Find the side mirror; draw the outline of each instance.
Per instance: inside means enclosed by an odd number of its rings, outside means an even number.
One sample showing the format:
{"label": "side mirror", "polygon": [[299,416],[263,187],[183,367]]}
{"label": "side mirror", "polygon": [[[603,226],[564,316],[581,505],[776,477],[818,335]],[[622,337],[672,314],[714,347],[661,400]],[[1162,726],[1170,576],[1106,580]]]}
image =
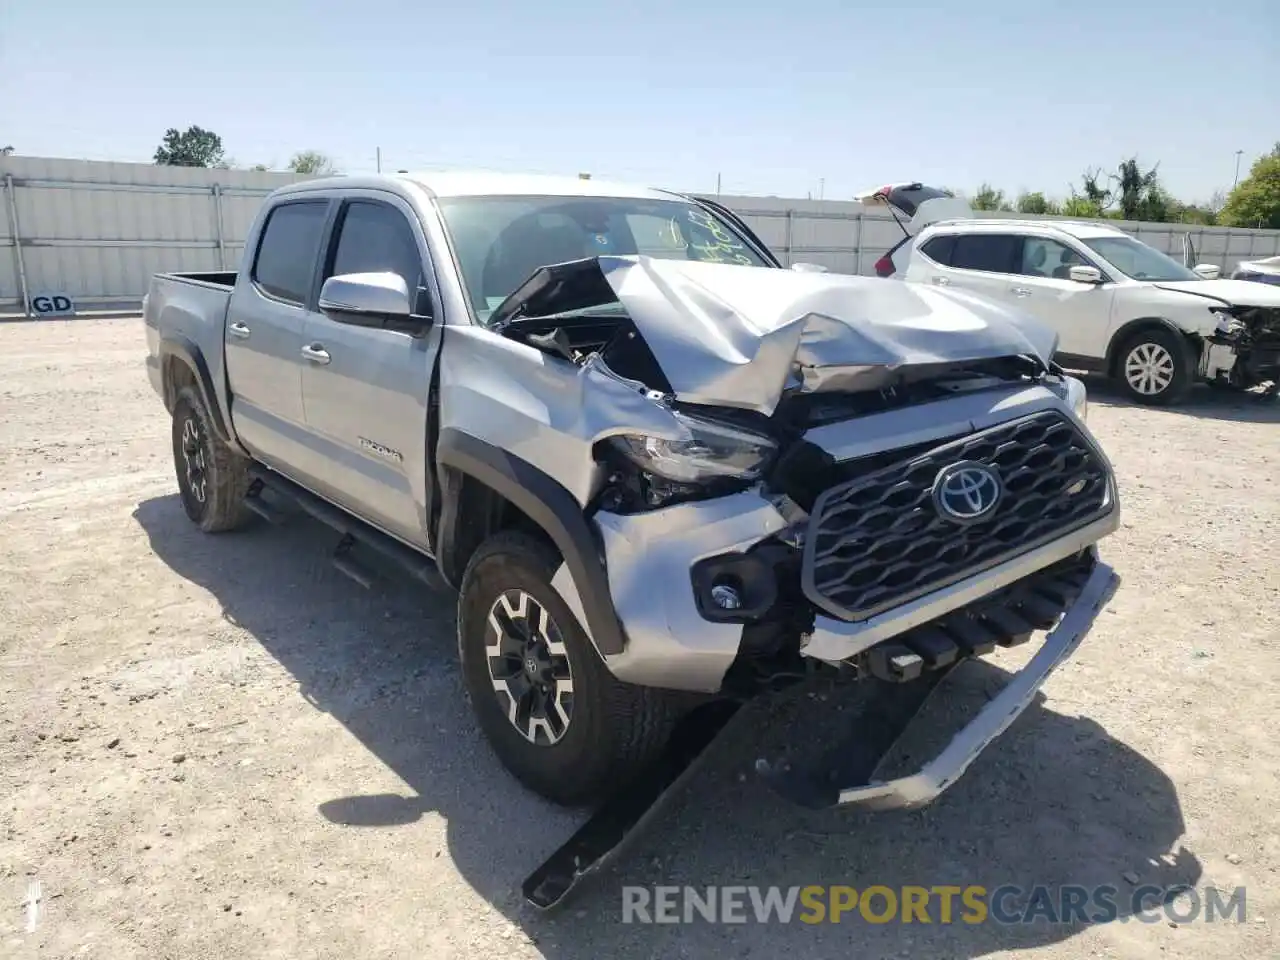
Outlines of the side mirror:
{"label": "side mirror", "polygon": [[429,318],[414,315],[406,281],[400,275],[390,272],[336,275],[324,281],[318,303],[319,309],[336,321],[350,324],[406,330],[415,332],[426,327]]}
{"label": "side mirror", "polygon": [[1069,279],[1076,282],[1094,285],[1101,284],[1103,280],[1102,274],[1098,268],[1088,265],[1074,265],[1069,268]]}
{"label": "side mirror", "polygon": [[829,272],[828,268],[822,265],[811,263],[799,262],[792,264],[791,269],[796,272],[805,273],[824,273]]}
{"label": "side mirror", "polygon": [[1220,278],[1221,270],[1220,266],[1204,263],[1194,266],[1194,272],[1202,278],[1211,280]]}

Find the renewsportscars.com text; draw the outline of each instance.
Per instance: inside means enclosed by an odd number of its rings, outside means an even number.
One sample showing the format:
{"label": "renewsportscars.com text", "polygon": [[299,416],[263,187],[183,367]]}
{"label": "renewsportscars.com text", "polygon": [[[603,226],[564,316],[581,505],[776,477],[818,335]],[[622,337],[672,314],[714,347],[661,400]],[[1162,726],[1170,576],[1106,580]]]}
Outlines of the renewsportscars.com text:
{"label": "renewsportscars.com text", "polygon": [[1141,885],[1131,888],[1039,885],[1027,888],[1007,884],[991,889],[981,885],[879,886],[808,885],[787,887],[733,886],[686,887],[674,886],[626,886],[622,888],[622,922],[643,924],[716,923],[800,923],[943,924],[1100,924],[1131,921],[1145,923],[1244,922],[1246,918],[1246,891],[1242,886],[1226,891],[1211,887]]}

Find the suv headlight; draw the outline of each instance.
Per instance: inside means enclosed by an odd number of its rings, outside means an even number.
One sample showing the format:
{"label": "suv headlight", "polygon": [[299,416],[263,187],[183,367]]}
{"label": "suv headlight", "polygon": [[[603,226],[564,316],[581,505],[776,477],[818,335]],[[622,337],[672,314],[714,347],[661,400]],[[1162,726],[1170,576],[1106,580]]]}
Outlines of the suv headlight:
{"label": "suv headlight", "polygon": [[1210,309],[1216,321],[1215,334],[1221,336],[1231,337],[1239,334],[1244,328],[1244,323],[1226,310]]}
{"label": "suv headlight", "polygon": [[717,479],[754,480],[761,475],[777,450],[775,442],[767,437],[723,423],[693,417],[672,411],[684,435],[675,440],[641,435],[618,435],[608,442],[644,471],[677,483],[702,483]]}
{"label": "suv headlight", "polygon": [[1057,391],[1077,417],[1083,421],[1087,419],[1087,390],[1085,384],[1077,378],[1064,375]]}

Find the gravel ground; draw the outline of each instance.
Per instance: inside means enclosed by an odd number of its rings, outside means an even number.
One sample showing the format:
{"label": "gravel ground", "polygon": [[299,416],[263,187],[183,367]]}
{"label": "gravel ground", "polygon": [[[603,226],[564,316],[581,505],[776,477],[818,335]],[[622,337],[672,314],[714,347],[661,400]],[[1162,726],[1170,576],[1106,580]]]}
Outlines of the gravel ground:
{"label": "gravel ground", "polygon": [[[1089,418],[1118,468],[1126,521],[1104,552],[1126,581],[1088,640],[1023,717],[932,808],[907,814],[808,813],[786,806],[746,775],[754,756],[830,737],[860,693],[807,691],[758,707],[626,858],[557,916],[538,916],[519,903],[518,882],[582,820],[524,793],[499,767],[472,724],[455,665],[452,603],[395,580],[366,592],[328,565],[333,536],[309,520],[219,537],[200,536],[183,517],[173,480],[166,415],[145,380],[141,323],[129,320],[0,324],[0,892],[0,956],[140,958],[618,957],[1181,957],[1279,957],[1280,754],[1273,726],[1280,718],[1280,404],[1207,392],[1175,412],[1132,408],[1097,383]],[[620,922],[622,884],[925,884],[1115,884],[1125,897],[1138,883],[1247,886],[1246,922],[1131,922],[1092,925],[901,924],[627,925]],[[974,704],[1022,659],[1013,651],[965,669],[941,698],[941,714]]]}

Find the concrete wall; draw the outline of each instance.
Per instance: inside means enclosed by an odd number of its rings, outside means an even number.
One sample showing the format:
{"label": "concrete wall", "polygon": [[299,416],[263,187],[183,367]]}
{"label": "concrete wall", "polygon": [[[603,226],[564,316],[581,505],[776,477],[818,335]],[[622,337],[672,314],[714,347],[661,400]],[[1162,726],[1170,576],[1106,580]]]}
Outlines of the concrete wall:
{"label": "concrete wall", "polygon": [[[78,310],[137,308],[153,272],[234,269],[240,260],[247,231],[264,197],[274,188],[304,178],[293,174],[24,157],[0,157],[4,207],[0,222],[0,312],[22,312],[26,302],[40,295],[61,294],[74,300]],[[842,273],[871,274],[875,260],[903,236],[888,212],[850,201],[723,196],[718,198],[742,215],[785,262],[815,262]],[[1280,254],[1280,232],[1171,224],[1110,221],[1181,260],[1182,234],[1191,232],[1200,262],[1216,263],[1229,271],[1239,260]]]}

